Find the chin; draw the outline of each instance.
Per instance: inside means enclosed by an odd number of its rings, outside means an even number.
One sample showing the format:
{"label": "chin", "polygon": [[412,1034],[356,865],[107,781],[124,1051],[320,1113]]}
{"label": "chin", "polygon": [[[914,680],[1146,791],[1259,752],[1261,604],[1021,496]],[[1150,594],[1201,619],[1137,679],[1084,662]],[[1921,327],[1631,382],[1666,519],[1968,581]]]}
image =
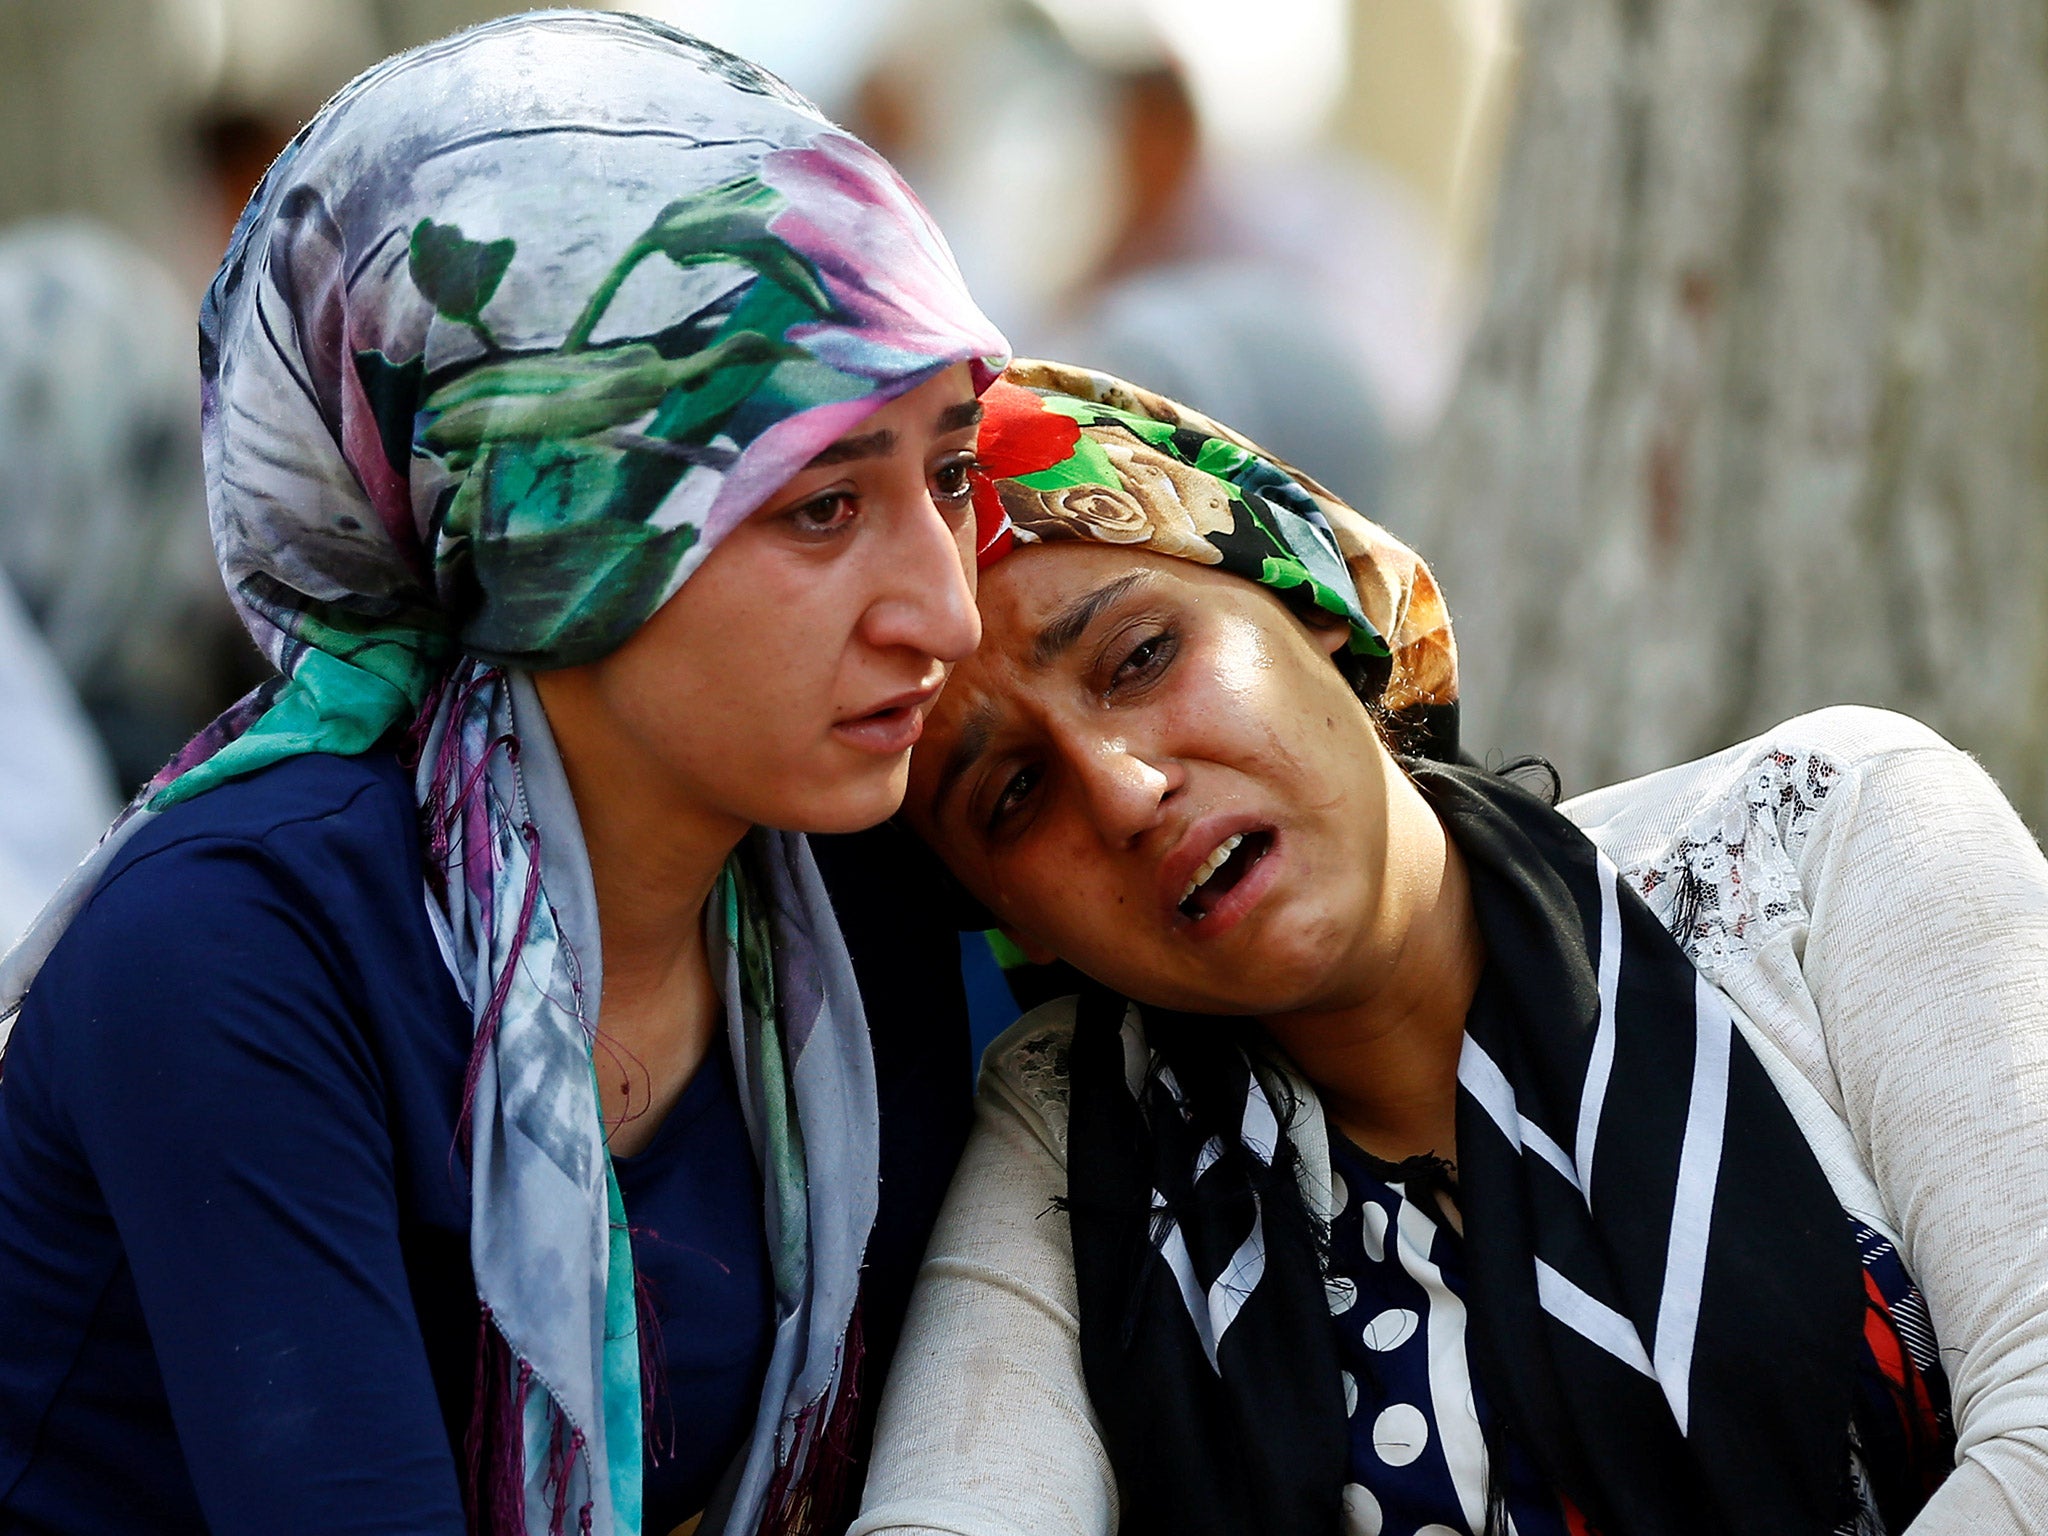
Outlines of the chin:
{"label": "chin", "polygon": [[887,821],[902,805],[907,784],[908,766],[906,753],[903,761],[867,775],[841,775],[827,786],[812,785],[809,793],[789,795],[787,806],[778,808],[774,814],[755,817],[757,821],[788,830],[816,834],[843,834],[861,831]]}
{"label": "chin", "polygon": [[1329,967],[1326,955],[1288,945],[1278,954],[1269,946],[1236,958],[1225,967],[1205,973],[1190,967],[1133,979],[1131,985],[1117,989],[1142,1002],[1193,1013],[1258,1016],[1286,1014],[1312,1005],[1328,991]]}

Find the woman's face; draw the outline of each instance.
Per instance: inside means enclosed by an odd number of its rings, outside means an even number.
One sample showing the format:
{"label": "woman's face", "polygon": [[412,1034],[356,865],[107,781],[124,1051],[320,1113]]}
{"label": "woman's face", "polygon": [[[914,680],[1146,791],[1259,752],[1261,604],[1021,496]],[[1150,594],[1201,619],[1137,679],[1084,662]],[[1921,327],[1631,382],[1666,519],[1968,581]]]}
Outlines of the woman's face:
{"label": "woman's face", "polygon": [[875,411],[819,456],[717,547],[670,601],[620,648],[595,663],[540,675],[543,700],[573,768],[633,778],[661,799],[728,820],[806,831],[845,831],[871,825],[894,813],[903,795],[909,752],[951,664],[973,652],[979,633],[972,581],[974,525],[969,481],[980,409],[963,364]]}
{"label": "woman's face", "polygon": [[1396,772],[1366,711],[1329,658],[1344,634],[1311,630],[1257,584],[1186,561],[1099,545],[1064,544],[1023,547],[983,574],[981,649],[957,669],[913,757],[906,815],[973,893],[1029,948],[1054,953],[1123,993],[1153,1004],[1214,1013],[1271,1014],[1326,1004],[1374,915],[1384,881],[1388,774]]}

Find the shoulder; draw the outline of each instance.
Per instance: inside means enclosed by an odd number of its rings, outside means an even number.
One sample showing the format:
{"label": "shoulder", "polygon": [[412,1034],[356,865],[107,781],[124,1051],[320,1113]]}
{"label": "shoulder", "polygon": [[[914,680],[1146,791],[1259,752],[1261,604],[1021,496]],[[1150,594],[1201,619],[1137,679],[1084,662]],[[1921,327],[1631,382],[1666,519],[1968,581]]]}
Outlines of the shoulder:
{"label": "shoulder", "polygon": [[466,1034],[433,1027],[463,1012],[427,913],[410,791],[404,771],[389,757],[379,761],[303,757],[222,786],[146,821],[120,851],[33,979],[7,1046],[9,1065],[43,1077],[85,1125],[106,1121],[90,1104],[153,1083],[188,1109],[216,1102],[214,1083],[260,1082],[272,1093],[281,1076],[327,1103],[371,1103],[398,1072],[419,1081],[459,1063]]}
{"label": "shoulder", "polygon": [[97,996],[121,982],[148,990],[233,975],[279,976],[289,969],[366,981],[386,951],[408,965],[421,945],[434,946],[424,908],[419,835],[409,779],[394,757],[386,754],[351,758],[316,754],[295,758],[210,791],[146,821],[117,852],[30,990]]}
{"label": "shoulder", "polygon": [[140,865],[219,841],[259,844],[286,858],[295,850],[347,848],[376,862],[380,852],[417,865],[417,817],[410,778],[391,753],[372,753],[349,757],[321,753],[300,755],[225,784],[150,819],[110,863],[103,886]]}
{"label": "shoulder", "polygon": [[1797,839],[1812,816],[1879,765],[1905,754],[1929,754],[1956,774],[1975,773],[1973,761],[1930,728],[1904,715],[1872,707],[1843,705],[1792,718],[1766,732],[1706,757],[1574,797],[1558,807],[1619,864],[1636,863],[1686,829],[1736,811],[1767,815],[1787,838]]}
{"label": "shoulder", "polygon": [[417,815],[409,776],[389,752],[351,757],[308,753],[227,783],[148,819],[110,861],[79,919],[89,929],[95,914],[144,904],[171,921],[182,906],[204,912],[217,923],[220,906],[257,893],[276,894],[337,918],[362,902],[380,903],[419,884],[421,868]]}
{"label": "shoulder", "polygon": [[1972,767],[1967,757],[1930,728],[1901,714],[1860,706],[1836,706],[1793,718],[1756,737],[1701,759],[1572,798],[1559,808],[1622,867],[1650,862],[1688,839],[1741,837],[1744,827],[1768,830],[1789,847],[1801,842],[1823,810],[1876,765],[1900,754],[1932,754],[1960,773]]}
{"label": "shoulder", "polygon": [[1826,1082],[1825,1051],[1803,972],[1813,915],[1840,893],[1840,882],[1867,878],[1833,852],[1849,843],[1924,841],[1944,808],[2003,801],[1976,762],[1923,724],[1887,711],[1846,705],[1806,714],[1712,756],[1575,798],[1560,807],[1608,857],[1710,981],[1735,998],[1817,1084]]}
{"label": "shoulder", "polygon": [[[1889,795],[1865,792],[1868,784],[1896,780],[1901,768],[1936,797],[1981,797],[1987,781],[1975,762],[1932,730],[1902,714],[1842,705],[1805,715],[1711,756],[1569,800],[1559,809],[1593,840],[1717,984],[1729,987],[1732,967],[1754,964],[1770,949],[1791,943],[1785,962],[1795,962],[1813,901],[1809,867],[1850,828],[1905,820]],[[1886,827],[1898,837],[1919,834],[1917,824]]]}
{"label": "shoulder", "polygon": [[1048,1001],[1024,1015],[990,1044],[983,1056],[978,1092],[984,1113],[1001,1113],[1015,1117],[1064,1163],[1069,1102],[1069,1057],[1078,1000],[1072,996]]}
{"label": "shoulder", "polygon": [[1623,881],[1667,928],[1697,967],[1839,1116],[1843,1107],[1830,1052],[1827,1024],[1813,998],[1806,965],[1815,913],[1841,909],[1841,882],[1868,883],[1853,863],[1831,856],[1853,832],[1907,840],[1923,834],[1925,813],[1902,804],[1893,790],[1902,776],[1924,787],[1938,804],[1997,795],[1974,762],[1923,724],[1888,711],[1843,705],[1803,715],[1711,756],[1575,798],[1560,807],[1614,863]]}

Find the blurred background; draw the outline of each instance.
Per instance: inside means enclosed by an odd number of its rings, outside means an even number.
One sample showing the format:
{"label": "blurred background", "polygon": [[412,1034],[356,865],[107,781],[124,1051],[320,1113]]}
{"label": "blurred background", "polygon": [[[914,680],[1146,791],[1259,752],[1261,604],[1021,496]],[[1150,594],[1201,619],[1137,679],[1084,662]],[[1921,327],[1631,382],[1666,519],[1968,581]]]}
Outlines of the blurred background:
{"label": "blurred background", "polygon": [[[1911,711],[1981,756],[2038,829],[2048,812],[2048,9],[2038,0],[647,0],[636,7],[766,63],[897,162],[945,228],[975,290],[1018,348],[1117,371],[1213,413],[1305,468],[1424,551],[1450,594],[1464,658],[1469,748],[1549,756],[1570,792],[1702,754],[1803,710],[1848,699]],[[0,0],[0,710],[0,928],[12,934],[125,794],[258,671],[212,573],[199,483],[193,331],[197,301],[241,205],[270,159],[327,94],[376,58],[511,8],[478,0]]]}

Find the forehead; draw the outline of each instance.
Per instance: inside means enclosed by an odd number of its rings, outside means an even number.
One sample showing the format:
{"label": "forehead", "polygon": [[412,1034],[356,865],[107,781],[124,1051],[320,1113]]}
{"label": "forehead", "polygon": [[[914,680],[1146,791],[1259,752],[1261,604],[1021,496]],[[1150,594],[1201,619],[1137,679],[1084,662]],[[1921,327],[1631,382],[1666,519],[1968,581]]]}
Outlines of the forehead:
{"label": "forehead", "polygon": [[1182,560],[1124,547],[1086,542],[1027,544],[980,573],[977,601],[984,623],[977,652],[957,666],[928,720],[926,742],[950,738],[966,719],[987,717],[1061,687],[1074,655],[1086,655],[1080,645],[1085,622],[1132,600],[1194,600],[1208,605],[1229,604],[1239,589],[1257,591],[1248,582]]}
{"label": "forehead", "polygon": [[977,601],[983,620],[983,637],[976,654],[957,671],[994,680],[999,677],[1015,682],[1050,669],[1041,641],[1050,628],[1081,616],[1076,609],[1104,590],[1156,592],[1181,585],[1179,568],[1188,563],[1116,546],[1081,541],[1026,545],[980,573]]}
{"label": "forehead", "polygon": [[[1182,584],[1190,575],[1197,578],[1211,574],[1184,560],[1157,555],[1147,550],[1089,541],[1059,541],[1023,545],[979,574],[978,602],[984,621],[983,652],[1000,652],[1020,643],[1027,647],[1037,632],[1070,604],[1109,583],[1138,576],[1148,588]],[[1005,646],[991,646],[988,637],[993,631],[1005,637]]]}

